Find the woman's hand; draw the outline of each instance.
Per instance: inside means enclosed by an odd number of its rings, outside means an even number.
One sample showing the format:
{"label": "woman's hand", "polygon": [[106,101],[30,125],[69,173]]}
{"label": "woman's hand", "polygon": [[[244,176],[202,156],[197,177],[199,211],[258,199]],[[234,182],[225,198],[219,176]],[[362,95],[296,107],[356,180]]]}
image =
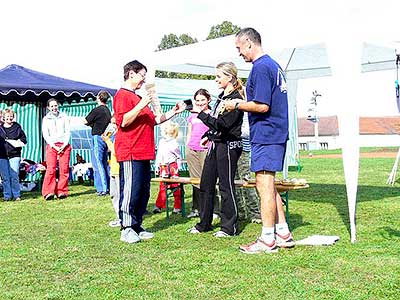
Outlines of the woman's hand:
{"label": "woman's hand", "polygon": [[151,103],[152,99],[152,95],[148,94],[142,98],[138,104],[142,110],[144,108]]}
{"label": "woman's hand", "polygon": [[183,102],[180,102],[176,103],[176,104],[173,109],[175,114],[177,114],[183,112],[186,108],[186,104]]}
{"label": "woman's hand", "polygon": [[209,141],[207,137],[203,137],[205,138],[202,138],[200,142],[200,146],[204,148],[207,148],[208,144]]}

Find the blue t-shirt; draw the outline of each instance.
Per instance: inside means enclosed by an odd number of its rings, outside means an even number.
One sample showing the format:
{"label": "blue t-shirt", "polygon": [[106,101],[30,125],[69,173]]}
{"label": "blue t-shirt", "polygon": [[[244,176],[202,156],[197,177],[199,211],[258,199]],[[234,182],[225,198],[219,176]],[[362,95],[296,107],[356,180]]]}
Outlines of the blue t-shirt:
{"label": "blue t-shirt", "polygon": [[249,113],[250,135],[250,139],[252,143],[263,144],[272,144],[285,143],[288,138],[288,111],[287,88],[286,82],[283,71],[275,61],[266,54],[253,62],[253,66],[246,85],[247,101],[254,101],[269,105],[269,109],[267,113]]}

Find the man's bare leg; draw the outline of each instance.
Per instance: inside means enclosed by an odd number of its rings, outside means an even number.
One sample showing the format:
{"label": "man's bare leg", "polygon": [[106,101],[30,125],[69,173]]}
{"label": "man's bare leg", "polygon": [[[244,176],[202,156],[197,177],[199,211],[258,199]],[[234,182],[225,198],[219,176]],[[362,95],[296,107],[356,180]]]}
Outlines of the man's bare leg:
{"label": "man's bare leg", "polygon": [[273,172],[261,171],[256,173],[256,187],[258,192],[260,196],[261,217],[263,226],[261,235],[262,239],[269,243],[275,239],[275,233],[274,235],[275,227],[275,223],[277,207],[276,202],[276,190],[274,184],[275,173]]}
{"label": "man's bare leg", "polygon": [[[275,227],[276,231],[276,235],[275,236],[277,245],[282,248],[291,248],[295,246],[295,243],[292,235],[289,230],[286,220],[285,212],[284,212],[282,200],[279,193],[276,192],[276,205],[277,210],[276,217],[276,223]],[[274,185],[275,191],[277,190],[276,189]]]}
{"label": "man's bare leg", "polygon": [[277,211],[276,218],[276,224],[286,223],[286,218],[285,213],[283,207],[283,203],[280,195],[276,190],[275,186],[274,186],[276,197],[276,205]]}

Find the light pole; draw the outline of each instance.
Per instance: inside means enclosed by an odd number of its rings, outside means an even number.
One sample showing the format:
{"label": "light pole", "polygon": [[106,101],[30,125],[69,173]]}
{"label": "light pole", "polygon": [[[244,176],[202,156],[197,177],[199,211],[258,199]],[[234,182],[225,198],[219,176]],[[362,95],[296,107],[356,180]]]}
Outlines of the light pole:
{"label": "light pole", "polygon": [[319,131],[318,124],[319,120],[317,110],[317,97],[318,97],[322,96],[315,89],[312,94],[314,94],[313,95],[310,100],[311,107],[308,110],[308,115],[307,119],[312,122],[314,123],[314,134],[315,150],[319,150],[320,149],[319,140]]}

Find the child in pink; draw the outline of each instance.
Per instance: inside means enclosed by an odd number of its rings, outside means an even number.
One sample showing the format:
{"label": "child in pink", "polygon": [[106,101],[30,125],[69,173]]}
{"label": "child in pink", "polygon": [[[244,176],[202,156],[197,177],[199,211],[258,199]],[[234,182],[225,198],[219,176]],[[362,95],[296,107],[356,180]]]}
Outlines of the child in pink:
{"label": "child in pink", "polygon": [[[179,169],[181,162],[181,155],[177,139],[179,128],[178,124],[174,122],[167,122],[163,127],[163,137],[159,142],[155,164],[156,170],[158,170],[160,177],[173,178],[179,177]],[[160,188],[153,213],[160,213],[162,209],[166,207],[166,189],[174,189],[173,196],[174,194],[174,213],[181,213],[181,192],[178,184],[170,184],[166,185],[160,181]]]}

